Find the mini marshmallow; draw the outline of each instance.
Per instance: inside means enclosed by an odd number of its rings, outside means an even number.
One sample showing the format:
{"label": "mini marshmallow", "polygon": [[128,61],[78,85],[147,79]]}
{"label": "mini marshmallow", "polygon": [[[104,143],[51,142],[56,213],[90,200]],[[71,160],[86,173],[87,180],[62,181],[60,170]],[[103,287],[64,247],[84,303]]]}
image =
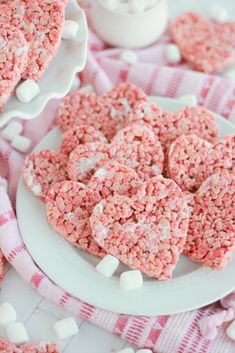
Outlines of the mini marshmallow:
{"label": "mini marshmallow", "polygon": [[116,353],[135,353],[133,349],[129,347],[127,348],[125,348],[118,352]]}
{"label": "mini marshmallow", "polygon": [[80,87],[81,83],[80,79],[76,74],[75,76],[72,83],[70,90],[70,92],[72,92],[77,91]]}
{"label": "mini marshmallow", "polygon": [[34,80],[29,79],[27,80],[26,80],[21,84],[17,87],[16,91],[16,95],[19,101],[20,101],[23,103],[28,103],[30,102],[39,94],[40,90],[39,86],[38,85]]}
{"label": "mini marshmallow", "polygon": [[122,273],[120,277],[120,287],[124,290],[131,290],[140,288],[143,284],[143,278],[141,272],[138,270],[130,270],[132,271],[127,271]]}
{"label": "mini marshmallow", "polygon": [[141,349],[136,352],[137,353],[153,353],[152,350],[148,349]]}
{"label": "mini marshmallow", "polygon": [[183,95],[179,97],[178,96],[178,101],[179,101],[185,105],[185,106],[189,107],[193,107],[197,106],[197,97],[194,95],[190,95],[191,94],[187,95]]}
{"label": "mini marshmallow", "polygon": [[138,61],[138,57],[136,53],[134,51],[130,50],[126,50],[122,52],[120,56],[120,59],[130,64],[134,64]]}
{"label": "mini marshmallow", "polygon": [[225,71],[224,71],[222,75],[224,75],[222,76],[231,80],[231,81],[235,81],[235,68],[231,68],[233,69],[229,69]]}
{"label": "mini marshmallow", "polygon": [[32,142],[29,138],[19,135],[17,135],[13,140],[11,144],[12,147],[19,151],[23,153],[27,152],[28,148],[29,149]]}
{"label": "mini marshmallow", "polygon": [[224,8],[218,5],[215,5],[211,7],[209,11],[209,17],[214,21],[220,23],[226,22],[227,21],[229,16],[228,11]]}
{"label": "mini marshmallow", "polygon": [[115,11],[119,9],[120,4],[119,0],[101,0],[102,4],[110,11]]}
{"label": "mini marshmallow", "polygon": [[170,64],[176,64],[180,63],[182,59],[181,54],[181,52],[178,46],[174,44],[168,44],[166,47],[165,51],[165,55],[167,60]]}
{"label": "mini marshmallow", "polygon": [[65,20],[62,36],[62,38],[67,40],[71,40],[75,38],[79,29],[79,26],[77,22],[70,20]]}
{"label": "mini marshmallow", "polygon": [[95,92],[94,88],[91,84],[87,84],[89,85],[86,85],[80,88],[79,91],[85,93],[93,93]]}
{"label": "mini marshmallow", "polygon": [[0,305],[0,326],[3,327],[4,327],[16,321],[17,317],[17,314],[14,308],[10,303],[6,302]]}
{"label": "mini marshmallow", "polygon": [[235,341],[235,319],[228,327],[226,331],[227,336],[231,339]]}
{"label": "mini marshmallow", "polygon": [[3,187],[6,192],[8,192],[8,182],[5,178],[1,177],[0,178],[0,186]]}
{"label": "mini marshmallow", "polygon": [[67,317],[67,318],[57,321],[54,325],[54,330],[56,334],[61,340],[66,339],[77,334],[79,330],[76,322],[74,318],[72,317]]}
{"label": "mini marshmallow", "polygon": [[11,323],[6,327],[6,331],[8,339],[12,342],[16,344],[22,344],[28,341],[29,339],[27,332],[23,324],[21,323]]}
{"label": "mini marshmallow", "polygon": [[137,14],[141,13],[145,11],[147,7],[147,1],[145,0],[130,0],[128,1],[129,5],[129,12],[134,13],[132,14]]}
{"label": "mini marshmallow", "polygon": [[97,272],[98,272],[102,275],[108,278],[111,277],[118,267],[119,265],[119,260],[111,255],[107,255],[97,264],[96,268]]}
{"label": "mini marshmallow", "polygon": [[8,141],[12,141],[15,136],[20,134],[23,130],[23,126],[20,122],[14,121],[12,122],[11,122],[3,129],[1,133],[4,139]]}

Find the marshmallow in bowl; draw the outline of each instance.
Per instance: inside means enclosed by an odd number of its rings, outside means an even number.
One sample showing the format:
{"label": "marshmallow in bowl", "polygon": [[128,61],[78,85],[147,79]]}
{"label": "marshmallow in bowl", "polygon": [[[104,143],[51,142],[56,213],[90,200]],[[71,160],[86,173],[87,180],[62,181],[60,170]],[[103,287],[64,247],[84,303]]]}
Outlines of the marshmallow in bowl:
{"label": "marshmallow in bowl", "polygon": [[186,94],[188,95],[183,95],[179,97],[178,96],[178,100],[182,103],[187,107],[196,107],[197,105],[197,97],[195,95],[191,94]]}
{"label": "marshmallow in bowl", "polygon": [[19,101],[23,103],[28,103],[30,102],[39,94],[40,90],[39,86],[38,85],[34,80],[29,79],[27,80],[26,80],[21,84],[17,87],[16,91],[16,95]]}
{"label": "marshmallow in bowl", "polygon": [[108,278],[111,277],[116,270],[119,265],[119,260],[111,255],[107,255],[97,264],[96,268],[97,272]]}
{"label": "marshmallow in bowl", "polygon": [[79,24],[74,21],[70,20],[66,20],[64,24],[63,32],[62,34],[62,38],[67,40],[71,40],[75,38],[79,29]]}
{"label": "marshmallow in bowl", "polygon": [[13,140],[15,136],[19,135],[22,131],[23,130],[23,126],[20,122],[14,121],[12,122],[10,122],[1,132],[2,137],[6,140],[8,141],[12,141]]}
{"label": "marshmallow in bowl", "polygon": [[126,290],[131,290],[140,288],[143,284],[143,278],[141,272],[138,270],[129,270],[131,271],[126,271],[121,274],[120,279],[120,285],[121,289]]}
{"label": "marshmallow in bowl", "polygon": [[124,13],[137,14],[141,13],[153,7],[157,4],[159,0],[100,0],[100,1],[107,9],[111,11],[115,11],[120,13]]}
{"label": "marshmallow in bowl", "polygon": [[223,23],[227,21],[229,16],[228,12],[225,8],[218,5],[213,5],[209,10],[209,17],[214,21],[219,23]]}
{"label": "marshmallow in bowl", "polygon": [[174,44],[169,44],[166,46],[165,53],[167,61],[171,64],[176,64],[180,63],[182,58],[181,59],[181,54],[180,50],[178,46]]}
{"label": "marshmallow in bowl", "polygon": [[17,150],[23,153],[27,152],[30,147],[30,146],[32,142],[30,139],[21,135],[16,135],[12,141],[11,146]]}

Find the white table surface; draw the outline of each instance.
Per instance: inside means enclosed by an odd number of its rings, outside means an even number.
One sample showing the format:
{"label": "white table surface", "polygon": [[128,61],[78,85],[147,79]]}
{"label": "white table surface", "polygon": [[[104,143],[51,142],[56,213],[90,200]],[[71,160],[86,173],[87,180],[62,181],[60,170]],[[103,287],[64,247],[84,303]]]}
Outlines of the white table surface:
{"label": "white table surface", "polygon": [[[7,266],[5,276],[0,294],[0,302],[8,301],[12,303],[16,309],[18,314],[18,320],[26,325],[31,341],[43,340],[57,342],[61,349],[61,352],[68,353],[109,353],[117,351],[128,345],[122,340],[116,337],[112,334],[89,323],[81,319],[77,319],[80,330],[78,334],[71,339],[59,342],[56,338],[53,332],[53,323],[60,319],[70,315],[70,314],[55,305],[42,297],[35,291],[27,285],[24,282],[15,271],[14,269]],[[183,11],[190,10],[196,10],[204,13],[211,5],[216,3],[227,7],[235,19],[235,0],[169,0],[170,15],[173,16]],[[0,330],[0,336],[4,336],[4,332]]]}

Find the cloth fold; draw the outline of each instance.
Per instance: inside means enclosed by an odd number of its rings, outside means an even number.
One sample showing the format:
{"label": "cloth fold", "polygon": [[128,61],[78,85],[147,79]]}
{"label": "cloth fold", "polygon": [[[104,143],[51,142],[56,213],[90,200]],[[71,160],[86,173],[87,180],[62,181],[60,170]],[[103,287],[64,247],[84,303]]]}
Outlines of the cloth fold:
{"label": "cloth fold", "polygon": [[[226,321],[233,318],[235,302],[235,292],[224,298],[221,302],[225,309],[218,302],[201,309],[176,315],[151,317],[121,315],[97,308],[83,302],[73,297],[57,286],[36,266],[22,241],[13,209],[15,202],[15,194],[18,180],[24,156],[12,149],[10,145],[0,137],[0,175],[9,181],[9,197],[0,185],[0,248],[11,265],[17,270],[21,277],[41,294],[74,314],[80,316],[101,327],[108,330],[139,347],[149,348],[158,353],[235,353],[235,343],[228,338],[225,333]],[[160,41],[148,48],[137,50],[138,62],[134,65],[127,64],[119,59],[122,49],[106,47],[95,34],[91,33],[89,46],[90,48],[86,68],[79,76],[83,84],[92,84],[97,94],[102,94],[119,82],[132,82],[141,88],[149,95],[158,95],[168,97],[177,97],[184,94],[196,94],[199,104],[222,115],[227,119],[235,123],[235,85],[230,81],[224,78],[191,71],[185,63],[178,66],[168,66],[164,56],[164,47],[171,39],[168,34]],[[24,135],[32,139],[34,145],[54,126],[55,112],[59,101],[51,101],[43,113],[33,120],[24,122]],[[198,323],[201,319],[201,328],[206,337],[201,336]]]}

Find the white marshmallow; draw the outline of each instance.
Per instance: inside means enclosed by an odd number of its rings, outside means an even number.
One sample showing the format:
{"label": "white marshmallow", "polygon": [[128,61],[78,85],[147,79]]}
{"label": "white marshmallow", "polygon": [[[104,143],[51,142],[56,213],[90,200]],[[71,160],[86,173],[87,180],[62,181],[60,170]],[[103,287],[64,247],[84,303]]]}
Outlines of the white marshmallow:
{"label": "white marshmallow", "polygon": [[0,178],[0,186],[2,186],[7,193],[8,191],[8,182],[5,178],[1,177]]}
{"label": "white marshmallow", "polygon": [[138,270],[130,270],[132,271],[127,271],[122,273],[120,277],[120,285],[123,290],[131,290],[136,289],[142,287],[143,283],[143,278],[141,272]]}
{"label": "white marshmallow", "polygon": [[89,85],[86,85],[80,88],[79,91],[85,93],[94,93],[95,91],[94,92],[94,88],[91,84],[87,84]]}
{"label": "white marshmallow", "polygon": [[67,317],[67,318],[57,321],[54,325],[54,330],[56,334],[61,340],[66,339],[77,334],[79,330],[76,322],[74,318],[72,317]]}
{"label": "white marshmallow", "polygon": [[79,29],[79,26],[77,22],[70,20],[65,20],[62,36],[62,38],[67,40],[71,40],[75,38]]}
{"label": "white marshmallow", "polygon": [[28,103],[30,102],[39,94],[40,90],[39,86],[38,85],[34,80],[29,79],[27,80],[26,80],[21,84],[17,87],[16,91],[16,95],[19,101],[20,101],[23,103]]}
{"label": "white marshmallow", "polygon": [[190,95],[183,95],[179,97],[178,96],[178,100],[186,106],[189,107],[193,107],[197,106],[197,97],[194,95],[188,94]]}
{"label": "white marshmallow", "polygon": [[8,339],[12,342],[16,344],[21,344],[27,342],[29,339],[27,332],[23,324],[21,323],[11,323],[6,327],[6,331]]}
{"label": "white marshmallow", "polygon": [[209,17],[214,21],[220,23],[226,22],[227,21],[229,16],[228,12],[225,8],[218,5],[213,5],[209,10]]}
{"label": "white marshmallow", "polygon": [[226,331],[227,336],[231,339],[235,341],[235,319],[228,327]]}
{"label": "white marshmallow", "polygon": [[145,11],[147,7],[147,1],[145,0],[130,0],[128,1],[129,5],[129,12],[132,13],[137,14],[141,13]]}
{"label": "white marshmallow", "polygon": [[134,51],[130,50],[126,50],[122,52],[120,56],[120,59],[130,64],[134,64],[138,61],[138,57],[136,53]]}
{"label": "white marshmallow", "polygon": [[133,349],[129,347],[127,348],[125,348],[120,351],[116,352],[119,353],[135,353]]}
{"label": "white marshmallow", "polygon": [[30,139],[21,135],[17,135],[13,140],[11,144],[12,147],[19,151],[23,153],[27,152],[32,142]]}
{"label": "white marshmallow", "polygon": [[72,92],[76,91],[80,88],[81,82],[78,76],[76,74],[75,76],[72,83],[70,90],[70,92]]}
{"label": "white marshmallow", "polygon": [[12,122],[11,122],[3,129],[1,133],[4,139],[8,141],[12,141],[15,136],[20,134],[21,133],[23,129],[23,125],[20,122],[14,121]]}
{"label": "white marshmallow", "polygon": [[141,349],[136,352],[137,353],[153,353],[152,350],[148,349]]}
{"label": "white marshmallow", "polygon": [[229,69],[223,72],[222,76],[227,78],[231,80],[231,81],[235,81],[235,68],[230,68],[232,69]]}
{"label": "white marshmallow", "polygon": [[174,44],[169,44],[166,46],[165,53],[167,61],[171,64],[176,64],[180,63],[182,58],[181,56],[181,52],[178,46]]}
{"label": "white marshmallow", "polygon": [[7,326],[7,325],[12,323],[16,321],[17,317],[17,314],[14,308],[10,303],[6,302],[0,305],[0,326],[3,327]]}
{"label": "white marshmallow", "polygon": [[119,9],[120,4],[119,0],[101,0],[102,4],[110,11],[115,11]]}
{"label": "white marshmallow", "polygon": [[119,260],[116,258],[110,255],[106,255],[97,265],[96,268],[97,272],[108,278],[111,277],[118,267],[119,265]]}

